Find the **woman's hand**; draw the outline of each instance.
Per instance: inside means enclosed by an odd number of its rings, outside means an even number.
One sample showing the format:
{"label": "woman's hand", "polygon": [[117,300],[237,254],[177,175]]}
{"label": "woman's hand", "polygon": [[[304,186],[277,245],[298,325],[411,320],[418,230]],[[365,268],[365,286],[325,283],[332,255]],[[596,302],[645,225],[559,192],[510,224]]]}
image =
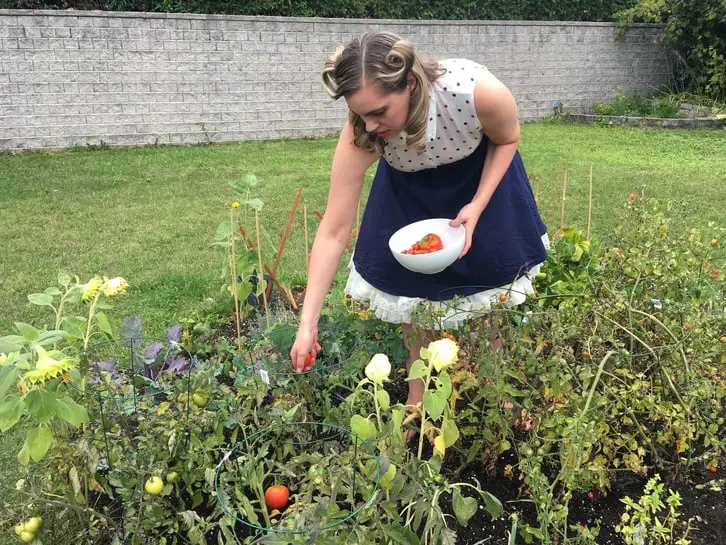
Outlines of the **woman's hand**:
{"label": "woman's hand", "polygon": [[450,221],[450,225],[453,227],[457,227],[463,225],[465,229],[466,237],[464,246],[459,256],[459,259],[463,258],[468,252],[472,244],[473,233],[479,219],[485,207],[475,201],[472,201],[460,210],[456,218]]}
{"label": "woman's hand", "polygon": [[290,352],[293,369],[297,372],[309,371],[313,364],[321,347],[318,341],[318,334],[317,327],[313,328],[306,328],[301,326],[298,330],[296,338]]}

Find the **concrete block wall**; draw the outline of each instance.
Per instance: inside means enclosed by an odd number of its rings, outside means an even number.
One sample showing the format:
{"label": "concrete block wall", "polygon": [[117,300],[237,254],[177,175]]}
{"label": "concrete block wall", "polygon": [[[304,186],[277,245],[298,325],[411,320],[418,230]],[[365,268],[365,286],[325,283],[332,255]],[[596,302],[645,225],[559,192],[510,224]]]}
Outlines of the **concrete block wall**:
{"label": "concrete block wall", "polygon": [[534,120],[552,112],[552,101],[560,100],[568,112],[584,112],[595,102],[611,98],[616,90],[644,90],[666,84],[671,73],[669,50],[658,41],[658,27],[643,26],[630,31],[623,40],[615,40],[613,24],[593,23],[398,21],[64,11],[0,10],[0,150],[48,149],[101,144],[116,146],[162,143],[190,143],[330,135],[339,130],[346,114],[345,101],[331,102],[320,84],[320,71],[326,56],[351,37],[370,29],[389,29],[411,40],[422,52],[439,58],[461,56],[483,63],[510,88],[518,102],[522,120]]}

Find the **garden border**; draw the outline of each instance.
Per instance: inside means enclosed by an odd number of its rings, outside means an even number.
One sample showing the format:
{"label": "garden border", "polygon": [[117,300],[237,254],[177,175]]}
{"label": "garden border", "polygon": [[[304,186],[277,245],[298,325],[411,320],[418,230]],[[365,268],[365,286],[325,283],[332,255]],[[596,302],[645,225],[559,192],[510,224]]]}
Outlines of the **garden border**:
{"label": "garden border", "polygon": [[648,117],[626,116],[612,116],[593,114],[576,114],[566,114],[567,119],[580,122],[589,123],[600,123],[607,122],[617,125],[626,125],[640,127],[654,127],[670,129],[719,128],[726,128],[726,118],[711,117],[699,118],[668,118]]}

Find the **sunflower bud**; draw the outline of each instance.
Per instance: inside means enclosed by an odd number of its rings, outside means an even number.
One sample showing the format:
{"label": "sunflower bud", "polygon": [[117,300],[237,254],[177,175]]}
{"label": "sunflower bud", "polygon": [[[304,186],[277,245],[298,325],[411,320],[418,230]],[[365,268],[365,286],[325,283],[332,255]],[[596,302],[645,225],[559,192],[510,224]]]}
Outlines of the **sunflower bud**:
{"label": "sunflower bud", "polygon": [[374,355],[365,369],[365,373],[366,377],[377,384],[382,385],[384,381],[388,379],[391,372],[391,365],[388,357],[384,354],[379,353],[379,354]]}
{"label": "sunflower bud", "polygon": [[444,338],[430,343],[428,347],[430,354],[429,360],[436,370],[438,372],[448,367],[457,361],[458,349],[457,343],[448,338]]}

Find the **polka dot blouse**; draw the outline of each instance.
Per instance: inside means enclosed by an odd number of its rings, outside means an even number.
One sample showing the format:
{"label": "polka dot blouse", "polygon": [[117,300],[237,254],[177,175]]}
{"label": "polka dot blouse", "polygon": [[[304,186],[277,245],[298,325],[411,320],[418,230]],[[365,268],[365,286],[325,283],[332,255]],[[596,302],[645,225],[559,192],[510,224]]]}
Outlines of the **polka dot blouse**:
{"label": "polka dot blouse", "polygon": [[482,139],[482,129],[474,107],[473,94],[476,81],[481,70],[487,70],[482,65],[465,59],[448,59],[439,62],[446,69],[446,73],[436,81],[429,91],[429,109],[427,131],[427,145],[425,153],[409,150],[406,144],[406,132],[389,139],[384,149],[383,156],[390,165],[398,170],[409,172],[433,168],[463,159],[474,151]]}

